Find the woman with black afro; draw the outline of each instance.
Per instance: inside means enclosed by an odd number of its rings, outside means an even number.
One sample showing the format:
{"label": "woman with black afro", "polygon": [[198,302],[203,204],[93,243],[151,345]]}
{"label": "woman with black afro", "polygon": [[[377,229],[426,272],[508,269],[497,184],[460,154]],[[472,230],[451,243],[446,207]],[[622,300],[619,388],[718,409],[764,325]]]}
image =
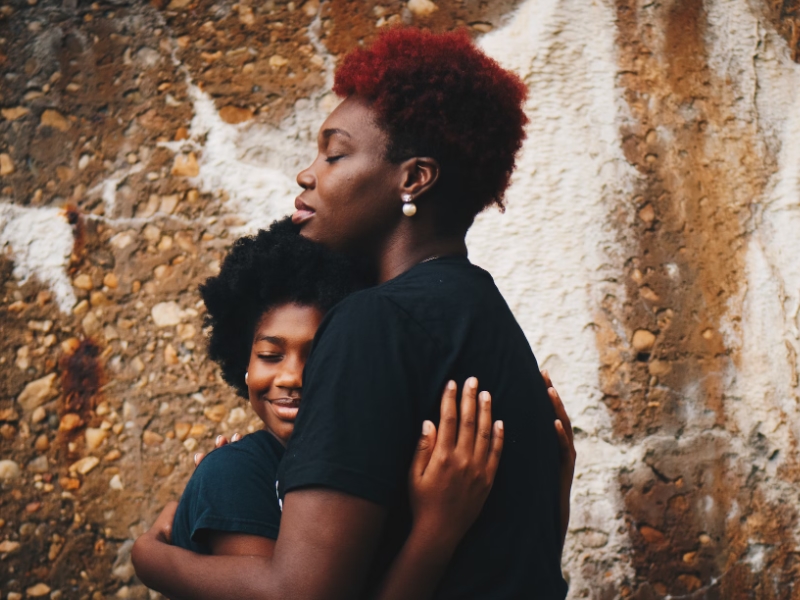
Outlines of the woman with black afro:
{"label": "woman with black afro", "polygon": [[[547,386],[525,336],[489,274],[468,261],[465,236],[477,213],[490,206],[502,207],[524,134],[526,88],[522,81],[479,50],[464,32],[432,33],[407,27],[383,32],[373,44],[352,51],[338,66],[333,90],[344,99],[319,128],[317,159],[296,177],[301,189],[292,219],[304,236],[365,263],[376,286],[354,293],[331,310],[320,327],[303,377],[303,406],[278,472],[278,493],[283,502],[280,534],[270,559],[193,555],[165,543],[174,508],[168,507],[134,549],[135,566],[143,582],[174,597],[348,599],[374,596],[413,528],[407,474],[423,422],[454,423],[458,415],[440,408],[441,391],[448,381],[468,381],[465,387],[473,394],[478,386],[492,391],[495,427],[478,431],[478,438],[505,437],[504,453],[485,507],[456,549],[444,572],[431,569],[430,577],[440,578],[432,598],[564,599],[567,587],[560,570],[560,555],[568,510],[559,501],[569,489],[574,459],[569,423],[550,403]],[[438,523],[460,510],[459,498],[440,503]],[[462,404],[461,422],[474,427],[476,418]],[[430,549],[454,543],[432,535]],[[443,555],[435,551],[432,565]],[[464,457],[448,463],[467,463]]]}

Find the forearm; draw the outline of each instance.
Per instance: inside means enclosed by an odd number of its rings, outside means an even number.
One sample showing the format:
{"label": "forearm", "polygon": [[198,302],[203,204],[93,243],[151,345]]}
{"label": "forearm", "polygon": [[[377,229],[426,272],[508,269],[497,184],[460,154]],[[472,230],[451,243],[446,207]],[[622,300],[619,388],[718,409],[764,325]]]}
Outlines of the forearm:
{"label": "forearm", "polygon": [[393,562],[383,582],[378,600],[425,600],[432,597],[456,549],[457,541],[446,541],[431,528],[414,527],[400,552]]}
{"label": "forearm", "polygon": [[199,555],[171,545],[151,534],[143,534],[133,547],[132,559],[138,576],[145,585],[175,600],[214,600],[231,598],[260,600],[281,599],[287,597],[280,588],[280,581],[273,569],[271,559],[267,557],[251,556],[211,556]]}

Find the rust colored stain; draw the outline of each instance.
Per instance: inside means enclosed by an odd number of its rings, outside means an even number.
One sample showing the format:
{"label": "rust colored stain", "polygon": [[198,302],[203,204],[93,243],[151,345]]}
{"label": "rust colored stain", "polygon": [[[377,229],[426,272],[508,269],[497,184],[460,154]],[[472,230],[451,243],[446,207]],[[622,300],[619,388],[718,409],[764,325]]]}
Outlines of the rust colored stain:
{"label": "rust colored stain", "polygon": [[768,16],[779,33],[786,39],[791,53],[792,59],[796,62],[800,62],[800,0],[769,0],[765,3],[767,16]]}
{"label": "rust colored stain", "polygon": [[67,204],[64,208],[64,214],[67,221],[72,227],[74,240],[72,253],[70,259],[73,266],[80,262],[84,254],[86,246],[86,225],[79,208],[74,204]]}
{"label": "rust colored stain", "polygon": [[64,355],[60,361],[62,397],[59,402],[59,416],[63,419],[65,415],[69,414],[78,416],[80,420],[77,426],[68,430],[59,431],[60,441],[65,444],[80,435],[85,427],[90,424],[94,416],[94,411],[101,388],[106,379],[103,367],[100,360],[101,350],[95,342],[89,339],[85,339],[77,342],[72,350]]}
{"label": "rust colored stain", "polygon": [[[720,329],[731,303],[739,302],[751,201],[760,197],[776,165],[763,148],[757,124],[745,122],[735,114],[736,90],[708,67],[706,44],[707,18],[702,0],[677,0],[646,9],[631,0],[617,0],[620,83],[633,120],[622,132],[624,156],[641,173],[639,188],[632,198],[634,223],[619,222],[620,236],[632,254],[625,267],[626,299],[622,307],[612,298],[602,307],[606,323],[622,322],[629,338],[622,340],[610,326],[602,327],[597,337],[603,363],[601,374],[603,389],[618,435],[646,448],[645,464],[619,477],[633,549],[636,598],[691,594],[698,598],[753,598],[791,598],[791,573],[795,572],[793,545],[779,534],[797,519],[794,508],[776,509],[760,496],[750,463],[753,447],[741,448],[741,434],[725,415],[726,392],[738,361],[736,351],[726,347]],[[752,557],[762,551],[766,557],[763,574]],[[654,334],[655,342],[646,344],[648,335],[632,336],[641,329]]]}

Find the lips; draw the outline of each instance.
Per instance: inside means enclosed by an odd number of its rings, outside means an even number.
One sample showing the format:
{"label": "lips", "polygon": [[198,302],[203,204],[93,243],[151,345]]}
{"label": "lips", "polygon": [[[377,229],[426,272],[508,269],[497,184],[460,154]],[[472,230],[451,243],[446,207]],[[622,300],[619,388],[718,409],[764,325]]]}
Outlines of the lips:
{"label": "lips", "polygon": [[296,210],[292,216],[292,222],[296,225],[300,225],[311,219],[314,215],[315,211],[298,197],[295,201],[295,206]]}
{"label": "lips", "polygon": [[287,421],[293,421],[296,419],[300,404],[302,398],[296,397],[282,397],[284,398],[267,399],[267,402],[270,403],[273,411],[279,419]]}

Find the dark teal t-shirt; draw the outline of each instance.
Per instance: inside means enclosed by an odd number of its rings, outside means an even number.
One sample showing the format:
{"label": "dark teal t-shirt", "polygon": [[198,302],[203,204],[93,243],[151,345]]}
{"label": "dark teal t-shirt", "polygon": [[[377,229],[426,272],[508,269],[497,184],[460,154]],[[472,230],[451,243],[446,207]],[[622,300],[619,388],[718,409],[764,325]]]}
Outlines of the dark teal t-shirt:
{"label": "dark teal t-shirt", "polygon": [[183,493],[173,522],[172,541],[174,545],[202,554],[210,554],[210,548],[206,543],[208,531],[250,534],[277,540],[281,514],[281,507],[276,492],[276,475],[279,463],[284,453],[284,447],[271,433],[261,430],[248,435],[241,440],[222,447],[208,454],[194,472]]}

